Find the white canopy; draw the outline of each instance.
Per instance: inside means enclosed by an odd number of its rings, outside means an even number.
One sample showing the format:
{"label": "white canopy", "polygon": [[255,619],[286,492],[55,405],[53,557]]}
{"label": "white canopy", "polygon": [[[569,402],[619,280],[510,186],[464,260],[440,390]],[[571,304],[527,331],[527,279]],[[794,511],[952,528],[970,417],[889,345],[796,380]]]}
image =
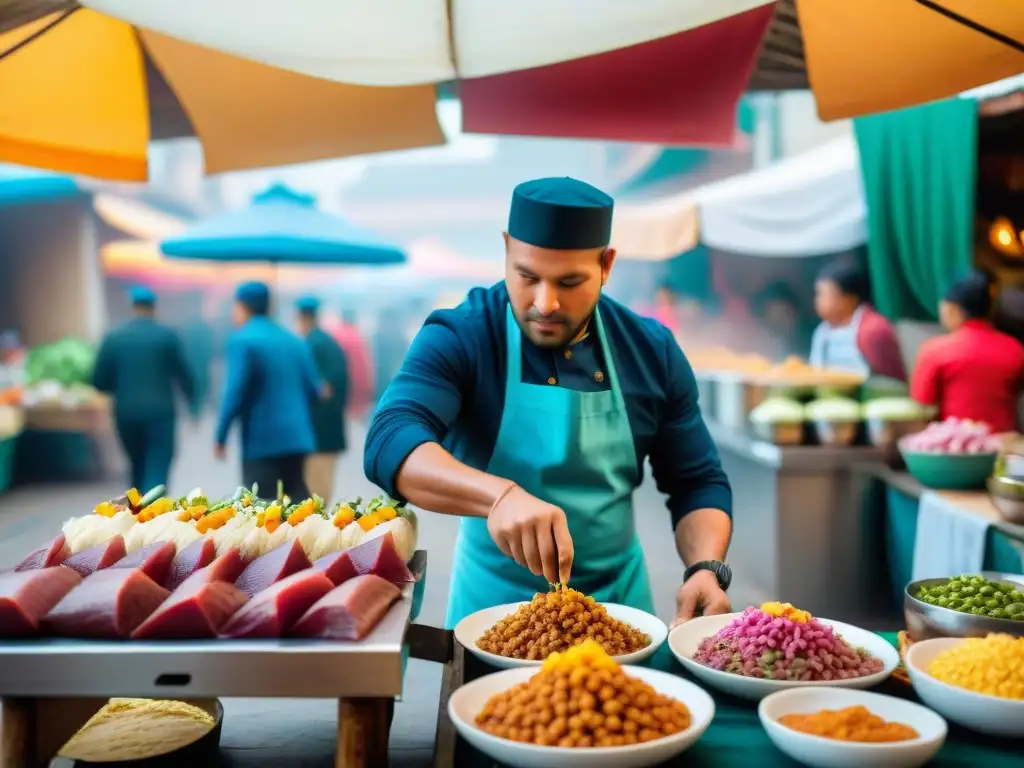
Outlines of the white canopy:
{"label": "white canopy", "polygon": [[704,187],[694,193],[699,222],[700,240],[709,247],[742,254],[783,257],[813,256],[847,250],[863,245],[867,239],[867,211],[855,138],[851,132],[806,153],[782,160],[769,166]]}
{"label": "white canopy", "polygon": [[179,0],[172,2],[140,2],[136,0],[83,0],[85,6],[130,23],[192,43],[289,70],[350,84],[381,86],[424,84],[454,79],[456,75],[467,78],[538,67],[623,48],[694,29],[767,4],[773,0],[507,0],[453,0],[450,20],[447,0]]}

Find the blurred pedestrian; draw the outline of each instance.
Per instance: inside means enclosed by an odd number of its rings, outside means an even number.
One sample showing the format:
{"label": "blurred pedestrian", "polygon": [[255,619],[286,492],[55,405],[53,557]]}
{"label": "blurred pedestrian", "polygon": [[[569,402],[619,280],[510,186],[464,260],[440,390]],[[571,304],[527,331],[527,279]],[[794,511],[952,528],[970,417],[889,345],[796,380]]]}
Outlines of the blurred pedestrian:
{"label": "blurred pedestrian", "polygon": [[239,286],[235,293],[234,322],[237,329],[227,342],[224,391],[215,437],[215,456],[225,458],[228,432],[236,419],[241,424],[242,483],[250,488],[256,482],[262,495],[273,496],[279,480],[289,498],[299,500],[309,497],[304,475],[305,460],[316,448],[310,405],[312,399],[328,391],[321,381],[313,358],[304,342],[268,317],[271,299],[269,287],[261,282],[248,282]]}
{"label": "blurred pedestrian", "polygon": [[334,327],[331,334],[340,346],[345,355],[349,378],[349,394],[347,412],[354,419],[364,418],[369,409],[374,396],[373,369],[369,347],[359,326],[354,311],[343,309],[340,316],[340,324]]}
{"label": "blurred pedestrian", "polygon": [[316,440],[316,451],[306,459],[305,476],[307,485],[310,491],[328,501],[332,499],[338,456],[347,449],[345,414],[349,385],[349,373],[345,354],[337,342],[318,325],[320,302],[316,297],[308,296],[299,299],[295,304],[298,311],[297,329],[300,336],[304,338],[316,364],[320,376],[330,389],[330,395],[326,398],[314,397],[311,403],[312,422]]}
{"label": "blurred pedestrian", "polygon": [[129,294],[134,318],[107,335],[99,348],[93,375],[95,389],[113,396],[116,432],[129,460],[131,485],[144,493],[157,486],[167,484],[175,448],[175,384],[187,402],[195,418],[198,414],[198,404],[193,374],[188,363],[183,344],[175,332],[155,320],[156,296],[148,287],[134,287]]}

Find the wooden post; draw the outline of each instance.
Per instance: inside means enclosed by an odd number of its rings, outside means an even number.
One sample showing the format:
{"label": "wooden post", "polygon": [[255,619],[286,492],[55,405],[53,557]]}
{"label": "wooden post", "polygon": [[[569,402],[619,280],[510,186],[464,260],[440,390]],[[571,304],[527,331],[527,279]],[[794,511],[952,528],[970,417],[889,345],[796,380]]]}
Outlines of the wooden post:
{"label": "wooden post", "polygon": [[339,699],[337,741],[335,768],[375,768],[388,765],[388,699],[367,699]]}

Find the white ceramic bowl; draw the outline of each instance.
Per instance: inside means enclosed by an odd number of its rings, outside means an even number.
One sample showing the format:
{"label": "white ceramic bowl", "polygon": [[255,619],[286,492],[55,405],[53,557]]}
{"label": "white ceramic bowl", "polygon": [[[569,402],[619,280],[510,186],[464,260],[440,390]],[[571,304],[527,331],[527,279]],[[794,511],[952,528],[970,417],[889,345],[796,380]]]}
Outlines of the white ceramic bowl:
{"label": "white ceramic bowl", "polygon": [[[928,763],[943,745],[947,734],[947,726],[943,718],[921,705],[895,697],[848,688],[808,687],[776,692],[762,699],[758,708],[759,718],[771,741],[779,750],[800,763],[817,768],[917,768]],[[860,705],[887,721],[905,724],[918,732],[919,738],[902,742],[882,743],[845,742],[802,733],[787,727],[778,722],[781,717],[791,714],[810,714],[826,709],[837,710]]]}
{"label": "white ceramic bowl", "polygon": [[668,640],[670,648],[680,663],[700,681],[721,691],[740,698],[756,701],[777,691],[803,687],[869,688],[885,681],[900,662],[899,652],[878,634],[843,623],[817,618],[819,622],[831,626],[851,646],[863,649],[883,662],[883,670],[876,674],[843,680],[804,682],[760,679],[712,669],[696,662],[692,658],[702,640],[715,634],[742,613],[729,614],[696,618],[678,626],[670,634]]}
{"label": "white ceramic bowl", "polygon": [[1024,738],[1024,701],[992,696],[975,692],[942,682],[928,674],[927,669],[937,655],[962,643],[964,638],[938,638],[912,643],[906,655],[906,666],[911,683],[916,693],[924,703],[950,720],[964,727],[987,735],[1017,738]]}
{"label": "white ceramic bowl", "polygon": [[448,703],[449,715],[459,735],[476,748],[496,761],[513,768],[578,768],[582,765],[592,768],[645,768],[658,765],[682,753],[700,738],[714,717],[715,705],[710,696],[696,685],[672,674],[641,667],[625,667],[626,674],[645,681],[660,693],[683,702],[691,712],[691,725],[686,731],[648,743],[619,747],[593,748],[565,748],[528,745],[496,737],[478,728],[474,722],[490,697],[531,679],[539,670],[521,667],[492,673],[462,686],[453,692]]}
{"label": "white ceramic bowl", "polygon": [[[524,660],[505,657],[483,651],[477,645],[478,640],[500,620],[516,612],[525,602],[502,605],[479,611],[461,620],[454,629],[454,636],[468,651],[491,666],[501,669],[508,669],[520,667],[539,667],[543,661]],[[652,641],[647,647],[634,653],[614,657],[620,665],[636,664],[652,656],[663,643],[668,635],[667,626],[655,616],[627,606],[611,603],[603,603],[609,616],[626,623],[650,636]]]}

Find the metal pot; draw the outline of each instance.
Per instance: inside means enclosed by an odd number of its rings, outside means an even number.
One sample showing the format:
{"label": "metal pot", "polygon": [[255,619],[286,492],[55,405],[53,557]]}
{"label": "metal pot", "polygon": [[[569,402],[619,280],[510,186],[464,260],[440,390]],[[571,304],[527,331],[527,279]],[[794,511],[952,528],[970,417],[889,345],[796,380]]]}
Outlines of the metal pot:
{"label": "metal pot", "polygon": [[714,419],[723,426],[740,431],[745,430],[751,413],[766,397],[766,387],[752,384],[740,377],[732,375],[721,375],[715,378],[715,391],[712,398]]}
{"label": "metal pot", "polygon": [[857,421],[845,422],[823,420],[819,419],[814,422],[815,429],[819,442],[826,446],[851,446],[856,439],[859,425]]}
{"label": "metal pot", "polygon": [[866,420],[868,439],[873,446],[883,448],[894,444],[904,437],[924,430],[928,424],[928,419],[916,419],[896,420],[873,418]]}
{"label": "metal pot", "polygon": [[1024,526],[1024,480],[1011,477],[990,477],[987,481],[987,486],[992,503],[1006,522]]}

